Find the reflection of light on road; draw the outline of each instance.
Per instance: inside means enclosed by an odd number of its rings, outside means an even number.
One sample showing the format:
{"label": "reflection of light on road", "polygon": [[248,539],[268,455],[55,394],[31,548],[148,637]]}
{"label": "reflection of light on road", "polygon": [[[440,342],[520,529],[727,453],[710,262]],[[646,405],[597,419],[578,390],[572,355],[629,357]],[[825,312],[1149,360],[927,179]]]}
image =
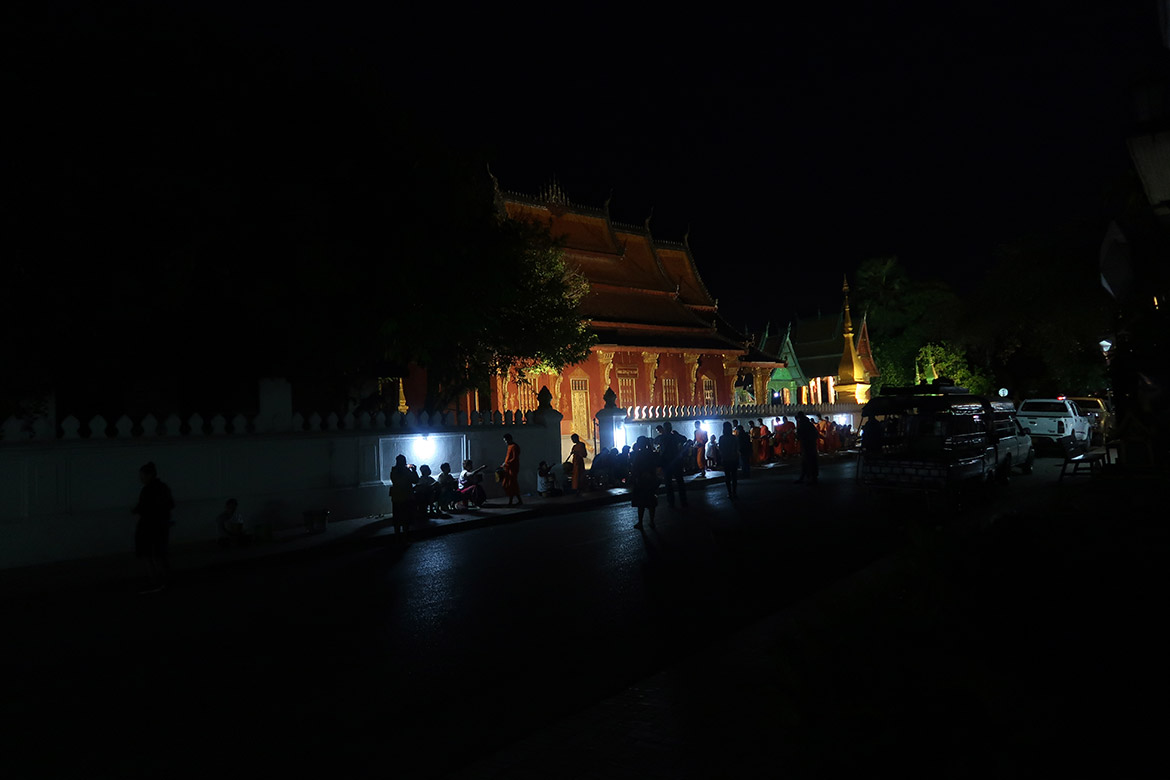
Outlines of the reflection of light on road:
{"label": "reflection of light on road", "polygon": [[407,558],[413,565],[412,577],[405,594],[404,608],[411,621],[425,634],[437,636],[440,625],[452,609],[458,597],[454,578],[451,540],[439,538],[413,545]]}

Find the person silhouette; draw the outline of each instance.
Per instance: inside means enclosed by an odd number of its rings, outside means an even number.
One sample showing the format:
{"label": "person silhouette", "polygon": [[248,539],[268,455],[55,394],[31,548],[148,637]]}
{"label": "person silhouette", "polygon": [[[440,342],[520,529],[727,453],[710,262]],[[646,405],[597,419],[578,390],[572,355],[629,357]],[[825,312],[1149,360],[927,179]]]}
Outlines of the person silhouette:
{"label": "person silhouette", "polygon": [[658,503],[657,497],[658,475],[658,459],[647,436],[638,436],[631,454],[631,464],[629,478],[631,505],[637,509],[637,521],[634,528],[642,529],[644,513],[649,510],[651,528],[655,528],[655,516]]}
{"label": "person silhouette", "polygon": [[148,593],[163,591],[170,582],[169,543],[170,530],[173,525],[171,514],[175,504],[170,488],[158,478],[155,463],[149,462],[139,468],[139,479],[142,485],[137,504],[131,512],[137,519],[135,534],[135,547],[137,556],[148,560],[150,575],[150,587],[141,592]]}
{"label": "person silhouette", "polygon": [[514,442],[511,434],[505,433],[503,437],[506,443],[506,456],[500,468],[502,469],[501,484],[505,494],[508,498],[508,506],[513,505],[513,498],[517,504],[523,504],[519,490],[520,446]]}
{"label": "person silhouette", "polygon": [[804,414],[797,414],[796,435],[800,445],[801,463],[801,475],[795,482],[800,483],[817,484],[819,472],[818,453],[818,444],[824,439],[823,435],[814,423]]}
{"label": "person silhouette", "polygon": [[390,473],[391,486],[389,492],[392,504],[393,519],[396,535],[404,535],[409,529],[412,523],[415,507],[415,502],[413,489],[418,480],[417,472],[409,468],[404,455],[400,454],[396,456],[395,464]]}
{"label": "person silhouette", "polygon": [[667,503],[672,509],[675,505],[675,490],[677,485],[679,504],[684,507],[688,505],[683,470],[682,453],[683,445],[686,441],[684,437],[673,429],[671,424],[668,420],[661,425],[662,431],[655,443],[657,447],[666,485]]}
{"label": "person silhouette", "polygon": [[725,421],[723,425],[722,433],[718,438],[719,461],[723,470],[725,486],[727,490],[729,498],[736,498],[738,494],[738,484],[740,449],[739,442],[739,436],[735,435],[731,422]]}

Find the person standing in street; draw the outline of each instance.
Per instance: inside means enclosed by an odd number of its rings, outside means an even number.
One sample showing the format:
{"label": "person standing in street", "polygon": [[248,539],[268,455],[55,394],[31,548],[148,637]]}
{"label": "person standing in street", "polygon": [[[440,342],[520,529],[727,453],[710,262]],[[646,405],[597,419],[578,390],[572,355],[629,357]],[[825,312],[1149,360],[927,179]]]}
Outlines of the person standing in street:
{"label": "person standing in street", "polygon": [[818,444],[823,440],[823,436],[816,426],[804,413],[797,414],[796,437],[800,445],[801,463],[801,475],[795,482],[800,483],[817,484],[819,471],[818,454]]}
{"label": "person standing in street", "polygon": [[658,503],[656,492],[658,484],[658,462],[650,441],[647,436],[639,436],[632,451],[630,474],[629,478],[631,499],[631,505],[637,509],[638,519],[634,527],[642,530],[644,513],[649,510],[651,528],[655,528],[655,516]]}
{"label": "person standing in street", "polygon": [[173,524],[171,513],[175,505],[170,488],[158,478],[155,464],[149,461],[139,469],[139,479],[143,486],[137,504],[132,511],[137,520],[135,535],[136,556],[148,559],[150,574],[150,587],[142,592],[151,593],[164,590],[169,583],[170,577],[169,552],[169,532]]}
{"label": "person standing in street", "polygon": [[506,443],[506,453],[504,461],[501,466],[502,471],[501,484],[505,494],[508,498],[508,506],[513,505],[513,498],[516,504],[522,504],[519,488],[520,456],[520,447],[514,442],[511,434],[506,433],[503,437]]}
{"label": "person standing in street", "polygon": [[667,505],[674,509],[675,503],[675,489],[677,484],[679,503],[683,507],[687,506],[687,502],[683,472],[683,464],[681,458],[683,445],[686,441],[684,437],[673,429],[671,424],[668,420],[662,424],[662,433],[657,438],[656,443],[666,484]]}
{"label": "person standing in street", "polygon": [[[743,478],[748,478],[750,475],[750,467],[753,451],[753,447],[750,434],[746,431],[742,425],[736,425],[735,430],[735,437],[738,444],[738,455]],[[751,427],[750,420],[747,426]]]}
{"label": "person standing in street", "polygon": [[729,498],[736,498],[738,494],[739,448],[738,436],[733,433],[732,422],[724,421],[722,433],[718,438],[718,447],[720,464],[723,470],[725,484]]}

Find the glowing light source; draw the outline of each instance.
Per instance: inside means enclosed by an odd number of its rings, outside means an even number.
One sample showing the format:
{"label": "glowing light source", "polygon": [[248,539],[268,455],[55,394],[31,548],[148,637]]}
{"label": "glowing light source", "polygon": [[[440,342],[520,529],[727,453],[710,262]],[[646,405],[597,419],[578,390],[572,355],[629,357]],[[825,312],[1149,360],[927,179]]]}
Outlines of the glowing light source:
{"label": "glowing light source", "polygon": [[412,443],[412,453],[416,461],[423,463],[428,462],[434,455],[436,451],[435,441],[431,439],[428,435],[425,434],[414,439]]}
{"label": "glowing light source", "polygon": [[625,429],[623,423],[615,423],[614,428],[614,445],[619,451],[627,445]]}

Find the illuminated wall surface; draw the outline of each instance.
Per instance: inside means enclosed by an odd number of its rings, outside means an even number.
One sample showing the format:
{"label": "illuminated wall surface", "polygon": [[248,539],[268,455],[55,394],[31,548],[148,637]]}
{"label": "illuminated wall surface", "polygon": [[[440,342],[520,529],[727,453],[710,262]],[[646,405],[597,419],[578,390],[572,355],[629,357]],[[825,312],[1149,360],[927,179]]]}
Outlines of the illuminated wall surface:
{"label": "illuminated wall surface", "polygon": [[390,483],[390,472],[399,454],[405,455],[407,463],[420,467],[425,464],[430,466],[433,475],[437,476],[440,471],[440,465],[445,462],[450,464],[452,473],[457,475],[462,467],[462,463],[468,451],[467,437],[463,434],[416,434],[414,435],[384,437],[379,440],[381,472],[381,480],[385,483]]}

